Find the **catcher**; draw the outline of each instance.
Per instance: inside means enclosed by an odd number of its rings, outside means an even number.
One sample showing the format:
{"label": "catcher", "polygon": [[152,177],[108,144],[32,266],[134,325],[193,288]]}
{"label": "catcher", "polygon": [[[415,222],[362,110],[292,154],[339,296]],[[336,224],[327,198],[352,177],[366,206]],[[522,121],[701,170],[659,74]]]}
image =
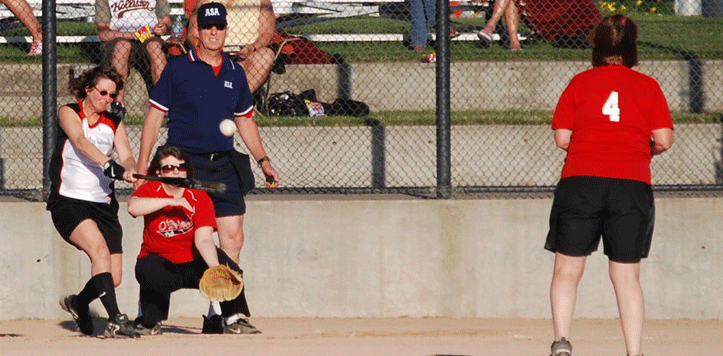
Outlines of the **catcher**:
{"label": "catcher", "polygon": [[[135,269],[136,278],[140,285],[139,315],[134,324],[140,335],[155,335],[161,333],[161,322],[167,319],[171,293],[183,288],[200,289],[205,297],[220,302],[221,314],[214,317],[223,319],[218,333],[241,334],[255,334],[261,332],[247,321],[250,314],[244,292],[241,269],[221,250],[215,246],[212,235],[216,228],[216,221],[212,201],[205,192],[171,185],[155,181],[146,181],[128,200],[128,211],[133,217],[144,216],[143,241]],[[158,149],[149,166],[149,174],[164,177],[192,178],[192,172],[188,157],[179,147],[166,146]]]}

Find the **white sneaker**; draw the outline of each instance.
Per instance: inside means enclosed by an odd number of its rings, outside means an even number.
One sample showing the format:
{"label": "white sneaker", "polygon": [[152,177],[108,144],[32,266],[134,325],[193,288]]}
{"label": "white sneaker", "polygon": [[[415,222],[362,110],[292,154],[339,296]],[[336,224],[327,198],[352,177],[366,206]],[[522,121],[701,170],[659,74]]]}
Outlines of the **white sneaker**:
{"label": "white sneaker", "polygon": [[42,41],[40,41],[34,40],[28,53],[28,56],[38,56],[42,55],[42,50],[43,48]]}

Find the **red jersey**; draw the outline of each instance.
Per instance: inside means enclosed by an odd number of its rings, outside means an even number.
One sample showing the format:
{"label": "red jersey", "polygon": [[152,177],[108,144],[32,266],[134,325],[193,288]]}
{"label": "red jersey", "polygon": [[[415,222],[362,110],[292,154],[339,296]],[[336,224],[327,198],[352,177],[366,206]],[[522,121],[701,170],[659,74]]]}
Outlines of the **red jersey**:
{"label": "red jersey", "polygon": [[664,128],[674,128],[667,102],[659,85],[654,79],[624,66],[616,65],[608,65],[590,69],[575,76],[562,94],[554,113],[552,129],[570,129],[572,133],[561,178],[576,176],[588,176],[636,180],[651,184],[650,163],[651,159],[650,142],[653,130]]}
{"label": "red jersey", "polygon": [[[191,211],[178,206],[166,207],[144,216],[143,242],[138,258],[153,254],[160,255],[176,264],[189,262],[201,256],[194,245],[194,233],[197,228],[205,226],[210,226],[217,230],[214,207],[210,198],[203,190],[185,189],[183,196],[195,210]],[[160,182],[154,181],[148,181],[133,193],[132,197],[145,198],[173,198],[163,188]]]}

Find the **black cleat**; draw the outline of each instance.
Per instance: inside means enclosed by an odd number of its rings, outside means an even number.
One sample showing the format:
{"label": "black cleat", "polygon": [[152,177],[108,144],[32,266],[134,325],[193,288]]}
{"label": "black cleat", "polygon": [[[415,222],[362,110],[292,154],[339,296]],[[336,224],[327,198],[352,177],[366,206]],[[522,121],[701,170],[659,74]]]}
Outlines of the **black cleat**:
{"label": "black cleat", "polygon": [[244,318],[240,318],[235,322],[231,324],[224,326],[223,331],[224,334],[259,334],[262,332],[256,328],[248,322],[248,320]]}
{"label": "black cleat", "polygon": [[92,335],[94,331],[93,321],[87,306],[82,309],[78,306],[78,299],[77,295],[72,294],[62,297],[60,300],[60,305],[63,310],[70,313],[79,329],[84,335]]}
{"label": "black cleat", "polygon": [[128,318],[126,314],[118,314],[113,318],[108,320],[108,324],[105,330],[103,335],[108,338],[139,338],[140,334],[136,330],[133,325],[133,324]]}
{"label": "black cleat", "polygon": [[141,318],[139,318],[134,321],[134,327],[137,332],[141,335],[158,335],[162,334],[162,326],[161,322],[156,323],[153,327],[147,327],[143,325],[140,321]]}
{"label": "black cleat", "polygon": [[224,321],[222,316],[218,315],[214,315],[209,317],[204,316],[202,332],[204,334],[224,334]]}

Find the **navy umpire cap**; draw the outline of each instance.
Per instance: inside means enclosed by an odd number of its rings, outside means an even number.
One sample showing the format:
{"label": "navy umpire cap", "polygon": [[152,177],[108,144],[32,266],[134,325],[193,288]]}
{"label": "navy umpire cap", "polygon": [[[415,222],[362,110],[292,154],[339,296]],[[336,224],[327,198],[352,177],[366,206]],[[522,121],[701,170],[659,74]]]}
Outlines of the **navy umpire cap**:
{"label": "navy umpire cap", "polygon": [[199,7],[198,12],[198,26],[202,29],[213,25],[227,27],[227,22],[226,18],[227,12],[225,7],[223,4],[217,3],[211,2],[213,3],[207,3]]}

